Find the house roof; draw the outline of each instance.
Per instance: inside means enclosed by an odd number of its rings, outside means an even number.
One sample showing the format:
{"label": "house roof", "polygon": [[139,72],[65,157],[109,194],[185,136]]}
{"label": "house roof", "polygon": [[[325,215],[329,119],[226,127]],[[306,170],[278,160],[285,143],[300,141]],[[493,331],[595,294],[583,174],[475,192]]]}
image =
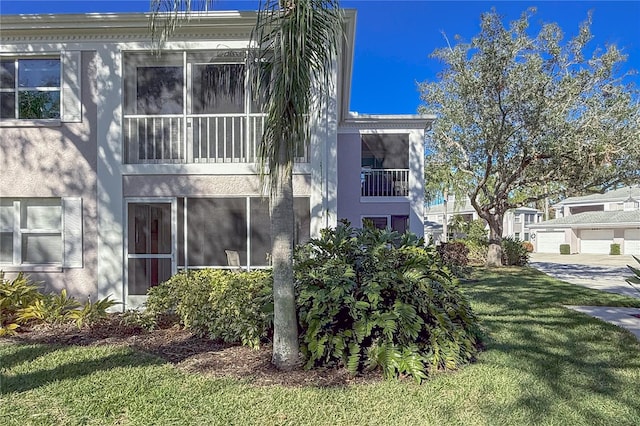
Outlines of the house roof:
{"label": "house roof", "polygon": [[576,228],[585,226],[620,227],[636,226],[640,227],[640,210],[628,211],[621,211],[607,211],[587,212],[571,215],[534,224],[530,224],[529,228],[546,228],[553,227]]}
{"label": "house roof", "polygon": [[600,193],[583,196],[571,197],[554,204],[553,208],[558,208],[564,205],[579,204],[594,204],[614,202],[622,202],[631,197],[640,202],[640,185],[634,185],[629,187],[625,187],[600,194]]}
{"label": "house roof", "polygon": [[[468,197],[463,205],[459,205],[454,202],[449,202],[447,206],[447,213],[458,214],[470,214],[475,212],[475,210],[471,204]],[[425,209],[425,214],[433,214],[444,213],[444,204],[436,204]],[[519,208],[509,210],[511,211],[515,211],[519,213],[539,213],[538,209],[527,207],[517,207]]]}

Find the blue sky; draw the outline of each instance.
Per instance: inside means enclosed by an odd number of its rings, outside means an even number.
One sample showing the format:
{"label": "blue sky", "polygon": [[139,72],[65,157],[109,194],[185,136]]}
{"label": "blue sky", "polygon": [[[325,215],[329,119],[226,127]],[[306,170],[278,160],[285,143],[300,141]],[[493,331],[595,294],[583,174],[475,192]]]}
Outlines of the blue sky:
{"label": "blue sky", "polygon": [[[502,1],[342,0],[342,7],[358,9],[355,58],[351,100],[351,110],[362,113],[403,114],[415,113],[420,102],[417,82],[435,80],[441,64],[428,56],[433,50],[446,45],[442,32],[451,40],[457,34],[468,40],[478,32],[480,15],[494,7],[508,21],[516,19],[529,7],[537,7],[537,12],[531,21],[534,32],[543,22],[557,22],[568,38],[576,34],[580,23],[586,19],[589,10],[593,11],[592,33],[595,37],[589,47],[594,48],[615,44],[629,56],[625,69],[640,70],[640,1]],[[0,0],[0,14],[39,13],[132,12],[149,11],[149,0],[51,0],[47,1],[25,0]],[[257,8],[258,0],[220,0],[214,4],[219,9],[251,10]],[[640,77],[634,77],[635,84],[640,85]]]}

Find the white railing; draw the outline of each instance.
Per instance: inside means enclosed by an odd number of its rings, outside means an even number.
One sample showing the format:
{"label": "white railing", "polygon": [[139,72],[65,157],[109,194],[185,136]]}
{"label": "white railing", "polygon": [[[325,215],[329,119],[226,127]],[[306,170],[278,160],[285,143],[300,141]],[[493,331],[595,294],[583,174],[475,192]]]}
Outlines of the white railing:
{"label": "white railing", "polygon": [[[258,147],[262,135],[264,123],[264,114],[212,114],[208,115],[127,115],[124,119],[124,143],[126,155],[126,163],[133,164],[160,163],[252,163],[256,161]],[[309,161],[305,148],[304,157],[297,158],[297,161]]]}
{"label": "white railing", "polygon": [[409,192],[409,169],[372,169],[366,168],[361,170],[361,195],[367,197],[393,197],[408,196]]}

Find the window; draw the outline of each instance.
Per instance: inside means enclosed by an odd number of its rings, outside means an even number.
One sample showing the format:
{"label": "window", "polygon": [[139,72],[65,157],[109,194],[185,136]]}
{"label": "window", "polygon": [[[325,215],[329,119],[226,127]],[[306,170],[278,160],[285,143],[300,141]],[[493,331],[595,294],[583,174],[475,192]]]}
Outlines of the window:
{"label": "window", "polygon": [[82,122],[81,75],[82,69],[81,51],[63,51],[53,55],[37,55],[21,57],[9,56],[0,56],[0,119],[8,122],[12,120],[59,120],[67,122]]}
{"label": "window", "polygon": [[0,118],[7,119],[60,119],[61,70],[59,58],[12,58],[0,60]]}
{"label": "window", "polygon": [[2,198],[0,202],[0,263],[5,270],[7,266],[38,265],[60,265],[68,267],[82,267],[81,199],[72,198],[67,199],[53,198],[32,198],[6,199]]}
{"label": "window", "polygon": [[380,229],[390,229],[398,232],[402,234],[408,230],[408,216],[400,215],[402,216],[390,215],[392,216],[383,215],[381,216],[366,216],[362,217],[362,221],[364,226],[367,222],[374,227]]}

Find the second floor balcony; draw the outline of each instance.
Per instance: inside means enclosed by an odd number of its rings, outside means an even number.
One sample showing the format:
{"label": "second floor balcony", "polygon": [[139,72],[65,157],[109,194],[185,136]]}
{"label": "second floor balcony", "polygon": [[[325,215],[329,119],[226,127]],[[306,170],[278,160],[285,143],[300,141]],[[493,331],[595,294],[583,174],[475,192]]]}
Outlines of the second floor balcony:
{"label": "second floor balcony", "polygon": [[126,115],[124,119],[124,141],[126,153],[126,162],[130,164],[169,163],[252,163],[257,161],[257,152],[264,125],[264,114],[207,114],[205,115]]}
{"label": "second floor balcony", "polygon": [[[160,57],[143,52],[124,53],[123,142],[126,164],[250,163],[256,162],[266,116],[262,111],[264,96],[260,96],[250,81],[247,71],[248,52],[241,50],[164,52]],[[299,162],[308,162],[307,148],[301,148],[295,160]]]}

